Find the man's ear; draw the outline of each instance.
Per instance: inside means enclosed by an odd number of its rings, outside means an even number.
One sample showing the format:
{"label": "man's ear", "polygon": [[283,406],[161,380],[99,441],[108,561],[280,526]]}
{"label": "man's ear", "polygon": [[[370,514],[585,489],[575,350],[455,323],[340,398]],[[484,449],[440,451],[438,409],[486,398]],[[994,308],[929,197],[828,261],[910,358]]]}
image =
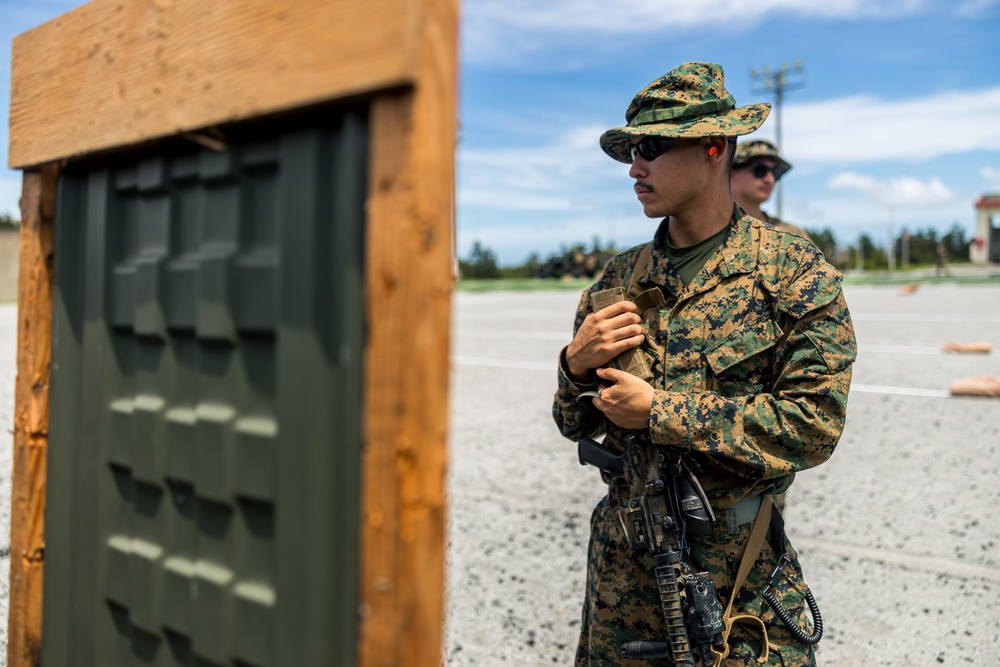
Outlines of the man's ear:
{"label": "man's ear", "polygon": [[726,153],[728,146],[728,141],[725,137],[717,136],[706,137],[706,143],[705,148],[707,157],[711,163],[716,164],[722,161],[726,158]]}

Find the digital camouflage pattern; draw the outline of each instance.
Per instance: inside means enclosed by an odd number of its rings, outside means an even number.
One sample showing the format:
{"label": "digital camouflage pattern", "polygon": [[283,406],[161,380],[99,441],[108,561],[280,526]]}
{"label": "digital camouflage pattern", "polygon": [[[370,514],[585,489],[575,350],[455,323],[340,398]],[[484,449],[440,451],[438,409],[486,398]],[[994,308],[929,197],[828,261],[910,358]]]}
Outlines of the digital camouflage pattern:
{"label": "digital camouflage pattern", "polygon": [[778,218],[772,216],[768,216],[764,223],[782,230],[799,236],[805,239],[811,239],[807,231],[793,224],[785,222]]}
{"label": "digital camouflage pattern", "polygon": [[737,108],[734,98],[725,90],[723,68],[718,64],[703,62],[684,63],[660,77],[636,94],[626,112],[626,126],[608,130],[600,137],[600,145],[609,156],[621,162],[630,163],[631,137],[650,135],[671,137],[736,136],[748,134],[759,128],[769,114],[770,105],[765,103],[755,104]]}
{"label": "digital camouflage pattern", "polygon": [[738,144],[734,158],[734,168],[742,166],[754,158],[765,157],[774,160],[781,169],[781,174],[783,175],[792,169],[792,165],[781,157],[775,145],[768,141],[764,140],[753,140],[747,142]]}
{"label": "digital camouflage pattern", "polygon": [[[700,470],[699,477],[715,510],[720,513],[748,496],[782,493],[798,471],[821,464],[831,455],[843,428],[856,343],[849,313],[841,291],[841,276],[810,241],[768,226],[735,207],[729,236],[690,284],[685,285],[655,247],[645,265],[637,267],[639,291],[660,288],[665,302],[642,312],[646,340],[640,348],[653,372],[655,392],[650,420],[652,442],[681,449]],[[619,658],[619,645],[626,640],[663,638],[665,633],[650,553],[630,551],[617,524],[614,494],[600,503],[593,513],[586,598],[577,666],[652,664]],[[777,556],[766,543],[732,611],[757,615],[766,626],[771,649],[767,665],[813,665],[813,650],[795,641],[760,596]],[[606,434],[605,445],[621,450],[622,431],[579,394],[589,388],[572,382],[561,359],[553,415],[563,435],[572,440]],[[730,535],[728,526],[717,525],[713,536],[689,536],[695,566],[710,572],[725,607],[752,522]],[[574,333],[590,311],[590,293],[618,286],[629,288],[640,245],[613,258],[596,284],[584,292],[576,316]],[[764,646],[759,628],[737,622],[729,639],[732,652],[724,665],[754,665]],[[776,597],[808,628],[808,612],[803,606],[804,583],[796,559],[787,567]]]}
{"label": "digital camouflage pattern", "polygon": [[[592,513],[587,578],[581,632],[575,660],[576,667],[665,667],[672,664],[670,660],[626,660],[620,656],[620,647],[624,642],[638,639],[665,640],[666,636],[660,600],[653,574],[654,562],[649,551],[632,551],[625,542],[614,514],[614,501],[605,497]],[[733,614],[751,614],[759,618],[767,629],[769,649],[766,662],[757,662],[763,654],[763,636],[757,624],[735,622],[729,638],[730,653],[722,664],[726,667],[740,666],[807,667],[815,664],[813,647],[799,643],[763,599],[762,591],[778,559],[766,541],[733,606]],[[748,522],[731,534],[726,526],[718,526],[712,536],[689,536],[692,560],[712,577],[723,606],[728,604],[737,570],[753,524]],[[786,537],[784,544],[791,561],[784,567],[782,581],[774,590],[776,598],[805,631],[811,632],[811,616],[805,601],[806,587],[798,560]]]}
{"label": "digital camouflage pattern", "polygon": [[761,221],[768,225],[797,235],[805,239],[811,240],[811,238],[805,230],[791,223],[785,222],[776,217],[765,214],[765,219]]}

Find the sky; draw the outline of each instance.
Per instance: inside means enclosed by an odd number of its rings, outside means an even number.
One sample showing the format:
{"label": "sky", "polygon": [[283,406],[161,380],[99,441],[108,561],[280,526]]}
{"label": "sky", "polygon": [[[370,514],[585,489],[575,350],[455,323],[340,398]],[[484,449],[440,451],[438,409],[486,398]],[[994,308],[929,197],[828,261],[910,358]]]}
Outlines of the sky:
{"label": "sky", "polygon": [[[830,228],[839,242],[852,242],[863,232],[881,244],[902,231],[935,228],[943,233],[956,223],[973,236],[976,198],[985,192],[1000,192],[1000,0],[712,0],[627,2],[607,0],[467,0],[462,4],[459,97],[460,134],[456,160],[457,250],[465,258],[476,241],[493,250],[502,265],[520,264],[533,252],[544,257],[576,243],[613,242],[621,249],[650,239],[658,221],[644,218],[625,166],[602,153],[597,141],[603,130],[624,124],[624,112],[635,92],[684,61],[710,61],[723,65],[726,87],[740,105],[775,101],[751,76],[751,70],[803,64],[780,108],[782,154],[795,167],[782,181],[781,218],[809,229]],[[10,91],[10,44],[12,37],[81,3],[62,0],[0,0],[3,46],[1,84]],[[20,172],[0,172],[0,212],[17,216]],[[774,110],[761,129],[747,138],[776,139],[778,113]],[[776,196],[762,207],[773,215],[778,213]],[[0,140],[6,165],[7,127]],[[8,114],[9,94],[3,98],[3,114]]]}

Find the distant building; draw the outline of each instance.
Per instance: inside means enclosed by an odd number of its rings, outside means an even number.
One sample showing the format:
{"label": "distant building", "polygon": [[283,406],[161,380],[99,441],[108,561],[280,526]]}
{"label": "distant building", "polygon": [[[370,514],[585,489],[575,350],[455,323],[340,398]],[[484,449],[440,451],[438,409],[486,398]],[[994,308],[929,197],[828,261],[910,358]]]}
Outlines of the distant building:
{"label": "distant building", "polygon": [[982,194],[976,202],[977,218],[975,233],[970,246],[970,261],[974,264],[982,265],[991,264],[1000,264],[1000,224],[994,224],[994,218],[1000,214],[1000,194]]}

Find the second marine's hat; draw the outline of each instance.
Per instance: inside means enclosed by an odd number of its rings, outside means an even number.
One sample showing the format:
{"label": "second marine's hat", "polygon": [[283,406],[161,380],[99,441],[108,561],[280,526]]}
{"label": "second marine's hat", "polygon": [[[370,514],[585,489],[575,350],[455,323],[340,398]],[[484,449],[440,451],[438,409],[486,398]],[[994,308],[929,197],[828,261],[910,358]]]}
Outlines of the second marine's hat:
{"label": "second marine's hat", "polygon": [[778,178],[792,169],[792,165],[781,157],[776,146],[770,142],[765,140],[755,140],[739,144],[736,150],[733,166],[738,167],[743,165],[755,158],[765,157],[774,160],[781,174],[776,174],[776,178]]}
{"label": "second marine's hat", "polygon": [[626,112],[626,126],[608,130],[600,138],[600,146],[611,157],[621,162],[630,163],[631,137],[648,135],[670,137],[734,136],[748,134],[759,128],[769,114],[770,105],[765,103],[737,107],[734,98],[724,87],[724,74],[721,65],[705,62],[694,62],[681,65],[652,82],[636,94]]}

